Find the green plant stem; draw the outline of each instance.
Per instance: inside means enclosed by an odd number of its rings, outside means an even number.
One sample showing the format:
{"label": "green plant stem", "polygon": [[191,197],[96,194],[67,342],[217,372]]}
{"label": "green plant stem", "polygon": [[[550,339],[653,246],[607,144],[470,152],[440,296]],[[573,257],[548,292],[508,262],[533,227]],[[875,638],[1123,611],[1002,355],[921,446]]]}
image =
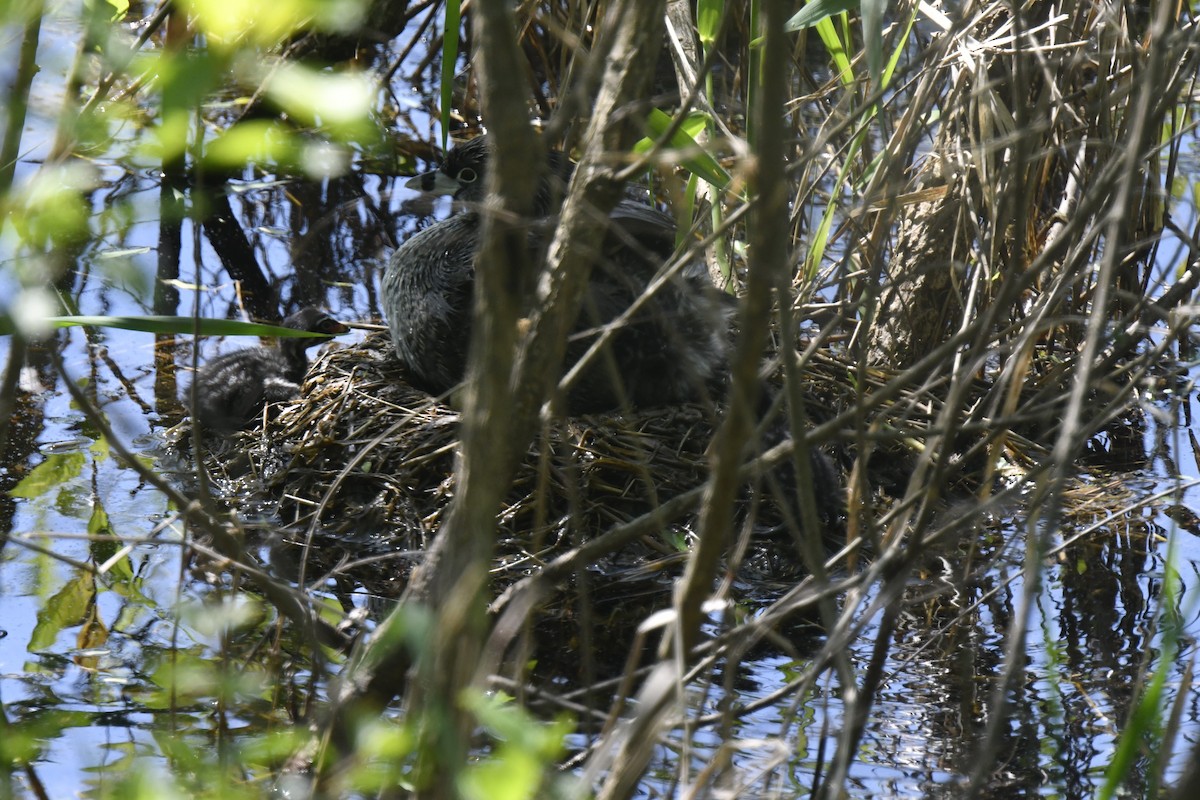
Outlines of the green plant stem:
{"label": "green plant stem", "polygon": [[39,0],[35,0],[30,10],[21,44],[17,72],[8,96],[7,109],[7,122],[3,142],[0,146],[0,196],[6,195],[11,188],[14,179],[16,162],[19,155],[28,105],[28,99],[33,78],[38,70],[36,59],[44,4]]}
{"label": "green plant stem", "polygon": [[756,138],[750,143],[759,163],[750,194],[759,200],[748,225],[753,267],[749,273],[746,290],[738,310],[739,334],[732,363],[731,395],[728,412],[715,437],[710,478],[701,508],[698,544],[689,562],[675,602],[679,618],[675,644],[677,657],[687,659],[698,639],[703,605],[712,592],[713,582],[731,528],[733,503],[738,487],[737,473],[743,446],[754,434],[754,411],[759,393],[757,368],[767,341],[773,291],[778,282],[776,275],[787,268],[787,243],[777,232],[786,228],[786,189],[783,182],[783,126],[780,112],[784,104],[786,70],[782,69],[786,51],[782,40],[783,4],[778,0],[764,0],[762,57],[766,68],[752,72],[752,80],[762,78],[758,103],[754,106]]}

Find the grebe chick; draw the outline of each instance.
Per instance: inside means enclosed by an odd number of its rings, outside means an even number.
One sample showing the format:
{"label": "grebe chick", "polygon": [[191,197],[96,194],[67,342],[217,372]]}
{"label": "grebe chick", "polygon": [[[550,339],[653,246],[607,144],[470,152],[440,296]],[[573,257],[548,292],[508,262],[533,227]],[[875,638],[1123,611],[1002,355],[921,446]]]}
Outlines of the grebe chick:
{"label": "grebe chick", "polygon": [[195,379],[195,405],[192,416],[208,429],[223,433],[231,433],[248,427],[260,418],[265,404],[289,400],[298,396],[308,365],[306,350],[312,346],[329,340],[332,336],[347,332],[349,328],[320,309],[306,307],[287,317],[280,323],[283,327],[325,334],[321,337],[283,337],[277,346],[246,348],[223,354],[209,362],[199,370]]}

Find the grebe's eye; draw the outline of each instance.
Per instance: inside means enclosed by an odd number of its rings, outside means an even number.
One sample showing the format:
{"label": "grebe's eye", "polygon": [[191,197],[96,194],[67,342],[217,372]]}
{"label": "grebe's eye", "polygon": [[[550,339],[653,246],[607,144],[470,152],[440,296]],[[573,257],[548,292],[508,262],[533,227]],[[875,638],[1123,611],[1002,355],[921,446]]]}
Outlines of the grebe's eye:
{"label": "grebe's eye", "polygon": [[477,180],[478,176],[475,170],[469,167],[466,167],[459,171],[457,175],[457,180],[463,184],[469,184],[473,183]]}

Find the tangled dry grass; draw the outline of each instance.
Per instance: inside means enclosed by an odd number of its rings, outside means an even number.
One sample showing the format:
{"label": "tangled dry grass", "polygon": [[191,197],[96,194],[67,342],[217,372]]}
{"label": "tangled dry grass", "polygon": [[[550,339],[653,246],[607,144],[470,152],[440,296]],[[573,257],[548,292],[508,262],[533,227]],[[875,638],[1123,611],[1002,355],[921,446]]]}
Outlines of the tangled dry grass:
{"label": "tangled dry grass", "polygon": [[[303,396],[230,444],[245,457],[230,459],[226,447],[205,460],[228,502],[264,509],[288,542],[303,545],[310,577],[346,577],[384,596],[394,596],[437,532],[455,494],[460,414],[452,405],[410,386],[382,331],[351,345],[322,350],[310,368]],[[498,541],[491,572],[498,588],[535,572],[580,543],[614,532],[612,544],[585,565],[612,585],[652,577],[664,593],[685,559],[709,470],[710,444],[721,409],[684,405],[632,412],[560,418],[546,425],[527,451],[497,520]],[[811,353],[804,370],[810,416],[841,439],[825,451],[833,452],[856,514],[880,516],[903,493],[909,470],[939,416],[941,405],[932,391],[896,390],[895,373],[875,366],[865,371],[833,348]],[[746,543],[737,568],[759,585],[789,582],[805,569],[787,529],[797,518],[786,479],[760,470],[746,485],[738,506]],[[961,468],[952,485],[967,494],[978,489],[1000,459],[1016,477],[1038,464],[1046,448],[1010,430],[997,457],[985,431],[964,427],[955,443]],[[847,543],[843,520],[826,518],[826,551],[835,552]],[[852,428],[870,433],[869,438],[846,437]],[[985,396],[989,383],[981,378],[978,391]],[[747,460],[764,448],[747,447]]]}
{"label": "tangled dry grass", "polygon": [[[376,332],[356,345],[327,349],[311,365],[303,397],[285,407],[262,427],[240,435],[234,444],[249,460],[210,459],[209,468],[223,474],[224,493],[272,508],[289,535],[307,540],[358,542],[369,540],[396,553],[420,554],[437,531],[454,495],[459,413],[453,407],[409,386],[386,334]],[[557,419],[545,426],[526,454],[496,523],[500,536],[493,568],[495,576],[515,578],[539,567],[554,554],[605,531],[642,521],[645,532],[614,552],[606,563],[608,573],[631,569],[643,574],[682,560],[709,467],[708,450],[719,410],[693,404],[638,411]],[[779,505],[763,488],[748,484],[740,507],[750,526],[769,539],[783,523]],[[659,513],[648,525],[646,514]]]}

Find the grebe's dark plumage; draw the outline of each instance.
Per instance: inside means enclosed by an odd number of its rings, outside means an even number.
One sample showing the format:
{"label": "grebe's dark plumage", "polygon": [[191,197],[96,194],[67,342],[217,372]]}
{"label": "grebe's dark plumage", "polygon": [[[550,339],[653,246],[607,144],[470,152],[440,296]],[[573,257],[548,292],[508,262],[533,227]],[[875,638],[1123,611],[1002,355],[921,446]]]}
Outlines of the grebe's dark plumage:
{"label": "grebe's dark plumage", "polygon": [[306,307],[284,319],[281,326],[325,335],[321,337],[284,337],[276,347],[253,347],[230,352],[215,358],[198,371],[195,381],[195,406],[193,415],[205,428],[227,434],[247,427],[260,417],[266,403],[285,401],[297,397],[307,369],[307,348],[326,341],[334,335],[347,332],[349,328],[320,309]]}
{"label": "grebe's dark plumage", "polygon": [[[457,145],[447,153],[438,169],[418,175],[406,182],[406,187],[429,193],[453,196],[456,201],[469,204],[481,204],[487,195],[485,181],[489,157],[490,138],[484,135]],[[534,199],[534,213],[539,217],[558,212],[574,167],[564,153],[554,150],[546,152],[547,168]]]}
{"label": "grebe's dark plumage", "polygon": [[[643,407],[698,400],[725,375],[731,302],[711,285],[702,264],[693,264],[660,288],[614,333],[606,353],[600,353],[574,384],[567,405],[572,413],[608,410],[624,405]],[[414,234],[391,257],[382,281],[382,298],[396,350],[417,386],[433,393],[444,392],[461,382],[464,374],[473,308],[474,269],[482,221],[479,211],[467,210]],[[676,247],[674,220],[651,207],[628,200],[620,202],[607,218],[608,231],[594,267],[566,357],[567,365],[579,359],[593,343],[596,329],[617,319],[639,298]],[[486,136],[452,149],[440,170],[415,177],[409,187],[453,195],[457,201],[471,204],[483,201],[488,149]],[[543,181],[535,201],[537,215],[551,215],[573,168],[562,153],[550,152],[550,175]],[[542,256],[548,224],[530,225],[529,246],[532,257]]]}

